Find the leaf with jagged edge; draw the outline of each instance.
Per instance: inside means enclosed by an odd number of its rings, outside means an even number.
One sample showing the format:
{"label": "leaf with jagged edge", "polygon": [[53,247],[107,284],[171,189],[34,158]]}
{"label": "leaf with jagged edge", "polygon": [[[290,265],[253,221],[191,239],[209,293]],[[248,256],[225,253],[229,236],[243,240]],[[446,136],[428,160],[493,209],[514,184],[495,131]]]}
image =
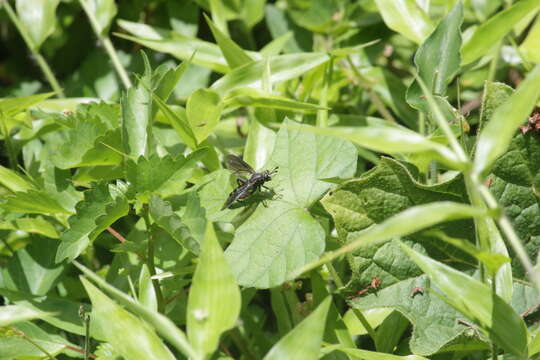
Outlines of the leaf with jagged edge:
{"label": "leaf with jagged edge", "polygon": [[[156,154],[151,155],[149,158],[141,157],[136,162],[132,160],[127,160],[127,180],[131,183],[127,195],[130,199],[135,197],[144,202],[148,202],[150,198],[151,194],[160,194],[160,190],[167,188],[171,182],[178,183],[182,180],[187,180],[186,175],[195,165],[196,161],[202,158],[207,153],[207,148],[201,148],[189,154],[187,157],[181,156],[174,158],[168,155],[161,158]],[[178,184],[179,190],[182,186]]]}
{"label": "leaf with jagged edge", "polygon": [[127,214],[129,209],[128,201],[125,195],[126,191],[126,184],[119,182],[115,185],[109,185],[105,183],[100,183],[84,193],[85,199],[76,205],[76,214],[69,218],[69,228],[61,236],[61,243],[56,256],[56,261],[59,262],[67,258],[70,261],[74,259],[90,245],[97,237],[100,233],[117,220]]}

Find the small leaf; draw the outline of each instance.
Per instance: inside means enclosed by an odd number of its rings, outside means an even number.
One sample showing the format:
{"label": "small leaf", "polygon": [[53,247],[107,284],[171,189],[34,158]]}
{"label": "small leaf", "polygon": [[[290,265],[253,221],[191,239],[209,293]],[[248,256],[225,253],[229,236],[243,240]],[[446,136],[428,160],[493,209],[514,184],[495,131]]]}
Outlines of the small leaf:
{"label": "small leaf", "polygon": [[178,108],[178,111],[173,111],[172,107],[168,105],[155,94],[153,94],[153,98],[156,103],[161,111],[180,137],[185,144],[190,148],[194,150],[198,147],[197,141],[195,135],[187,118],[186,111],[184,108]]}
{"label": "small leaf", "polygon": [[528,60],[535,63],[540,63],[540,20],[537,18],[534,24],[528,33],[525,39],[521,44],[519,48],[522,55]]}
{"label": "small leaf", "polygon": [[426,358],[421,356],[415,355],[400,356],[379,352],[370,351],[366,350],[351,348],[344,348],[340,347],[336,350],[342,351],[353,359],[370,360],[429,360]]}
{"label": "small leaf", "polygon": [[478,27],[472,36],[463,46],[461,50],[462,56],[462,65],[468,64],[485,55],[496,44],[503,39],[505,35],[511,31],[515,25],[527,15],[537,11],[540,7],[540,3],[536,0],[524,0],[516,3],[504,10],[499,12]]}
{"label": "small leaf", "polygon": [[72,260],[78,256],[96,239],[98,235],[114,222],[128,213],[129,208],[127,200],[125,196],[125,185],[121,183],[114,185],[109,185],[102,183],[85,192],[85,199],[76,205],[76,214],[69,218],[70,227],[61,236],[61,242],[56,255],[56,261],[59,262],[65,259]]}
{"label": "small leaf", "polygon": [[228,265],[215,234],[212,223],[208,223],[197,268],[194,274],[189,294],[187,309],[187,325],[188,337],[195,350],[200,354],[200,358],[205,358],[212,354],[218,347],[220,337],[223,332],[233,327],[240,313],[241,303],[240,290]]}
{"label": "small leaf", "polygon": [[5,305],[0,308],[0,327],[5,327],[15,323],[26,321],[28,320],[39,319],[49,315],[49,314],[37,311],[23,306],[17,305]]}
{"label": "small leaf", "polygon": [[421,254],[402,244],[402,247],[416,263],[442,291],[446,296],[445,301],[480,326],[492,339],[496,343],[506,351],[521,358],[526,358],[527,350],[527,330],[523,319],[506,303],[502,299],[492,292],[488,286],[450,267]]}
{"label": "small leaf", "polygon": [[409,39],[417,43],[422,43],[433,30],[433,25],[428,15],[418,5],[415,0],[396,0],[392,1],[378,0],[374,0],[384,21],[388,27],[399,33]]}
{"label": "small leaf", "polygon": [[196,91],[188,98],[186,108],[186,113],[188,121],[198,143],[203,141],[211,134],[218,123],[221,115],[223,105],[222,105],[220,97],[216,92],[208,89],[200,89]]}
{"label": "small leaf", "polygon": [[156,294],[154,286],[147,266],[143,263],[141,270],[139,278],[139,286],[138,301],[144,306],[151,310],[156,311],[158,306]]}
{"label": "small leaf", "polygon": [[492,117],[495,111],[498,107],[506,102],[510,96],[514,91],[511,87],[503,83],[496,82],[486,81],[484,86],[480,116],[479,122],[480,130],[482,130],[487,123]]}
{"label": "small leaf", "polygon": [[496,159],[506,152],[515,133],[519,125],[523,123],[527,118],[540,96],[540,65],[537,65],[527,76],[517,89],[504,104],[497,108],[493,114],[492,118],[484,128],[480,134],[477,141],[477,147],[474,162],[474,170],[476,174],[480,174],[488,170]]}
{"label": "small leaf", "polygon": [[56,94],[53,92],[47,92],[49,93],[35,94],[37,95],[24,96],[9,98],[5,98],[0,100],[0,112],[3,112],[8,118],[13,116],[25,110],[34,105],[43,103],[43,101]]}
{"label": "small leaf", "polygon": [[56,8],[59,4],[59,0],[16,0],[16,6],[17,14],[32,42],[30,45],[36,52],[40,48],[42,44],[54,31],[56,24]]}
{"label": "small leaf", "polygon": [[327,312],[331,303],[331,297],[327,297],[310,315],[301,322],[292,330],[275,344],[265,356],[263,360],[276,360],[285,358],[303,360],[314,359],[319,357],[321,344],[325,328]]}
{"label": "small leaf", "polygon": [[[97,288],[84,278],[80,278],[89,296],[92,303],[92,321],[96,322],[104,335],[107,342],[111,344],[117,352],[127,359],[154,359],[158,360],[175,359],[171,352],[163,343],[157,335],[142,321],[115,303]],[[129,329],[130,337],[125,334],[126,329]]]}
{"label": "small leaf", "polygon": [[[329,60],[328,55],[323,53],[314,53],[304,53],[285,55],[281,55],[268,58],[271,76],[270,81],[276,83],[292,79],[297,77],[325,62]],[[221,96],[225,95],[230,91],[237,88],[246,87],[262,88],[262,75],[266,66],[266,60],[258,60],[239,67],[231,71],[214,83],[210,88],[214,90]]]}

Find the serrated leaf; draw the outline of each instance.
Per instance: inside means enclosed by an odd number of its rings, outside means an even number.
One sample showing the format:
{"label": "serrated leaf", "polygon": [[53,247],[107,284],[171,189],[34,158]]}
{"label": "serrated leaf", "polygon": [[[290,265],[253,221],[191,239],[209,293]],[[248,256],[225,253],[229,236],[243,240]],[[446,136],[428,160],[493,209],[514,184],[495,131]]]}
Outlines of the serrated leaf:
{"label": "serrated leaf", "polygon": [[269,352],[265,355],[264,360],[274,360],[288,358],[301,360],[318,358],[320,351],[321,344],[325,328],[327,312],[331,303],[331,297],[327,297],[313,312],[286,335],[276,344],[271,348]]}
{"label": "serrated leaf", "polygon": [[16,3],[17,14],[32,42],[29,46],[33,47],[33,50],[38,50],[42,44],[54,31],[56,24],[56,8],[59,4],[59,0],[17,0]]}
{"label": "serrated leaf", "polygon": [[141,157],[136,162],[131,160],[127,161],[127,178],[130,183],[128,194],[130,198],[136,196],[141,200],[145,202],[149,200],[151,194],[155,193],[159,194],[161,189],[167,187],[170,182],[175,182],[181,179],[185,180],[185,175],[195,164],[200,159],[206,154],[207,150],[205,147],[191,153],[186,157],[180,156],[174,159],[169,155],[161,158],[156,154],[151,155],[149,158]]}
{"label": "serrated leaf", "polygon": [[61,243],[56,256],[56,261],[59,262],[65,259],[72,260],[78,256],[96,239],[98,235],[114,222],[128,213],[129,207],[128,202],[125,196],[126,186],[121,183],[114,185],[108,185],[105,183],[100,183],[84,193],[85,199],[76,205],[76,213],[68,219],[70,226],[61,236]]}
{"label": "serrated leaf", "polygon": [[[459,69],[460,63],[460,58],[461,36],[460,28],[463,21],[463,5],[459,0],[454,8],[439,24],[433,32],[419,48],[414,57],[414,62],[419,74],[431,93],[441,96],[445,95],[448,84],[453,78]],[[409,87],[407,93],[407,101],[412,106],[427,113],[428,109],[426,102],[422,98],[423,92],[415,80]]]}
{"label": "serrated leaf", "polygon": [[526,358],[527,352],[527,329],[523,320],[511,307],[495,294],[491,290],[488,286],[450,267],[421,254],[402,244],[404,250],[441,290],[446,296],[443,300],[473,321],[490,336],[492,340],[509,353],[513,354],[520,358]]}
{"label": "serrated leaf", "polygon": [[492,117],[480,134],[478,138],[476,152],[474,160],[474,172],[479,175],[488,170],[496,159],[506,152],[516,131],[518,126],[526,120],[540,96],[540,65],[537,65],[527,76],[514,93],[509,97],[507,101],[496,109]]}
{"label": "serrated leaf", "polygon": [[[80,278],[88,294],[93,305],[92,312],[92,321],[97,322],[107,341],[126,359],[157,359],[162,360],[175,358],[170,351],[163,343],[159,337],[142,321],[115,303],[97,288],[84,278]],[[125,329],[129,329],[130,336],[125,336]]]}
{"label": "serrated leaf", "polygon": [[258,207],[252,216],[237,229],[232,244],[227,248],[226,255],[241,285],[264,288],[278,285],[290,277],[291,271],[317,258],[324,249],[324,231],[320,224],[312,217],[307,209],[334,185],[318,179],[334,177],[348,177],[354,174],[357,154],[353,145],[342,140],[301,131],[282,128],[279,132],[267,168],[279,166],[279,170],[269,185],[279,194],[279,199],[269,201],[268,207]]}
{"label": "serrated leaf", "polygon": [[388,27],[409,39],[417,43],[422,43],[431,32],[434,27],[429,17],[419,5],[413,0],[396,0],[392,1],[382,0],[374,0],[384,21]]}
{"label": "serrated leaf", "polygon": [[512,30],[514,26],[528,14],[535,12],[540,8],[540,3],[536,0],[525,0],[515,3],[510,7],[498,13],[479,26],[471,37],[463,46],[461,50],[462,56],[462,65],[469,64],[484,55],[508,33]]}
{"label": "serrated leaf", "polygon": [[273,56],[266,59],[252,62],[241,66],[231,71],[217,81],[212,84],[211,88],[221,96],[225,96],[230,91],[237,88],[247,87],[262,88],[262,75],[266,66],[267,60],[271,75],[270,80],[272,84],[292,79],[297,77],[329,60],[328,54],[312,52],[313,53],[302,53],[286,55]]}
{"label": "serrated leaf", "polygon": [[0,327],[4,327],[16,323],[24,321],[42,318],[49,314],[41,312],[19,305],[5,305],[0,308]]}
{"label": "serrated leaf", "polygon": [[220,337],[223,332],[233,327],[240,313],[241,303],[240,290],[236,282],[215,234],[212,223],[208,223],[199,259],[199,263],[193,277],[188,299],[187,312],[187,325],[188,337],[195,350],[200,354],[200,358],[205,358],[212,354],[218,347]]}

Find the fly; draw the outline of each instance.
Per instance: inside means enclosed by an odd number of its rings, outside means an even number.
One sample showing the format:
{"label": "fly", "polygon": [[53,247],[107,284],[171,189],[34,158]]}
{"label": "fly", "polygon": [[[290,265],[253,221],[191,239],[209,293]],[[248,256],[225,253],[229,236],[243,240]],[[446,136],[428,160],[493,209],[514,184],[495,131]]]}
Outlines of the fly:
{"label": "fly", "polygon": [[238,186],[230,193],[222,209],[229,208],[233,203],[247,198],[262,188],[269,190],[271,190],[263,184],[271,180],[271,176],[277,172],[277,167],[272,170],[265,170],[259,173],[257,172],[248,164],[239,157],[234,155],[226,155],[226,161],[227,167],[231,170],[238,176],[237,181]]}

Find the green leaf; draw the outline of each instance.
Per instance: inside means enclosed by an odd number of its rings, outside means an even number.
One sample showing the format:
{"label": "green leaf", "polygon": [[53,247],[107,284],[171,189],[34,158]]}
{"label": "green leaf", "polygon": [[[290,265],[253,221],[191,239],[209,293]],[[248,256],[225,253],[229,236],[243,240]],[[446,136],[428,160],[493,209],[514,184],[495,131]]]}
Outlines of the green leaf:
{"label": "green leaf", "polygon": [[87,14],[96,31],[98,36],[101,36],[106,34],[113,19],[117,13],[117,8],[114,0],[79,0],[83,8]]}
{"label": "green leaf", "polygon": [[34,213],[47,215],[66,214],[71,214],[71,211],[65,208],[57,202],[58,198],[41,190],[32,190],[32,189],[26,192],[16,192],[13,194],[5,197],[5,202],[0,203],[0,207],[8,211],[24,213]]}
{"label": "green leaf", "polygon": [[169,21],[172,29],[181,34],[190,37],[194,37],[197,35],[199,15],[199,6],[195,2],[189,1],[176,2],[175,1],[165,3],[168,11]]}
{"label": "green leaf", "polygon": [[195,358],[196,354],[188,342],[184,333],[174,325],[174,323],[167,317],[157,312],[148,309],[137,302],[131,297],[120,291],[106,282],[106,280],[91,271],[87,268],[75,261],[74,265],[82,271],[86,276],[103,289],[112,297],[121,304],[142,317],[142,319],[155,328],[161,336],[185,355],[189,358]]}
{"label": "green leaf", "polygon": [[56,24],[56,8],[59,4],[59,0],[16,0],[16,6],[17,14],[26,32],[29,36],[32,42],[30,45],[36,51],[40,48],[42,44],[54,31]]}
{"label": "green leaf", "polygon": [[420,6],[419,7],[415,0],[397,0],[393,1],[375,0],[377,6],[379,11],[382,16],[384,21],[388,27],[409,39],[417,43],[422,43],[432,31],[434,27],[429,17]]}
{"label": "green leaf", "polygon": [[[250,125],[243,156],[245,161],[255,169],[261,169],[266,164],[270,157],[273,150],[276,136],[275,132],[264,126],[258,118],[254,117],[251,121]],[[265,110],[265,114],[273,110]]]}
{"label": "green leaf", "polygon": [[[463,5],[459,0],[454,8],[439,24],[433,32],[419,48],[415,55],[414,60],[418,73],[428,88],[431,93],[441,96],[446,94],[447,86],[459,70],[460,60],[461,35],[460,28],[463,21]],[[427,113],[429,112],[426,101],[422,99],[423,93],[416,81],[412,83],[407,92],[407,101],[412,106]]]}
{"label": "green leaf", "polygon": [[275,344],[265,356],[263,360],[270,360],[288,358],[301,360],[306,359],[314,359],[319,357],[321,344],[325,328],[327,312],[331,303],[331,297],[327,297],[310,315],[301,322],[292,330]]}
{"label": "green leaf", "polygon": [[486,81],[484,87],[481,110],[480,116],[479,123],[480,130],[484,128],[485,124],[491,119],[495,111],[498,107],[506,102],[514,90],[506,84],[497,82]]}
{"label": "green leaf", "polygon": [[[203,141],[211,134],[218,123],[220,118],[223,106],[220,97],[216,92],[209,89],[199,89],[192,94],[188,99],[186,107],[186,113],[188,121],[198,143]],[[200,110],[204,108],[204,112]]]}
{"label": "green leaf", "polygon": [[447,296],[443,299],[453,307],[480,326],[491,338],[494,342],[508,352],[520,358],[526,358],[527,352],[527,330],[523,319],[506,303],[500,297],[493,293],[488,286],[450,267],[421,254],[402,244],[402,247],[416,263],[442,291]]}
{"label": "green leaf", "polygon": [[145,70],[144,74],[138,82],[137,85],[130,88],[124,93],[120,101],[122,109],[122,137],[124,153],[131,157],[136,158],[140,156],[148,156],[151,148],[152,134],[151,128],[152,124],[152,95],[150,90],[151,86],[151,70],[146,55],[142,55],[145,62]]}
{"label": "green leaf", "polygon": [[150,273],[146,264],[143,264],[141,270],[139,278],[139,285],[138,290],[139,290],[137,299],[142,305],[150,309],[150,310],[157,311],[158,305],[157,300],[156,293],[151,277]]}
{"label": "green leaf", "polygon": [[54,225],[49,222],[39,215],[38,217],[33,218],[27,217],[23,217],[10,221],[0,221],[0,229],[7,230],[18,230],[30,233],[34,233],[46,236],[50,238],[59,238],[59,235]]}
{"label": "green leaf", "polygon": [[124,20],[118,20],[117,22],[120,27],[134,35],[116,34],[114,35],[137,43],[159,52],[167,53],[181,60],[187,60],[193,56],[192,63],[209,68],[217,72],[226,73],[229,69],[223,56],[218,46],[212,43],[200,40],[196,38],[187,37],[164,29],[153,28],[148,25]]}
{"label": "green leaf", "polygon": [[[173,212],[171,204],[157,196],[153,195],[149,202],[149,211],[156,224],[162,228],[173,237],[173,239],[194,253],[199,255],[200,243],[200,239],[192,235],[190,229],[186,223],[185,225],[185,219],[182,219]],[[204,209],[201,209],[203,213],[199,215],[203,222],[205,222]],[[188,206],[186,211],[193,211],[191,207]]]}
{"label": "green leaf", "polygon": [[525,0],[515,3],[510,7],[498,13],[479,26],[471,37],[463,46],[461,50],[462,56],[462,65],[468,64],[483,56],[496,44],[503,39],[524,16],[537,11],[540,7],[540,3],[536,0]]}
{"label": "green leaf", "polygon": [[[111,344],[117,352],[127,359],[176,359],[170,351],[163,343],[157,335],[142,321],[115,303],[97,288],[84,278],[80,278],[89,296],[92,303],[92,321],[97,323],[104,335],[107,342]],[[129,329],[130,337],[125,334],[126,329]]]}
{"label": "green leaf", "polygon": [[230,68],[233,69],[246,64],[252,62],[253,60],[246,52],[231,39],[227,35],[220,31],[220,29],[204,14],[205,19],[211,30],[213,35],[225,58]]}
{"label": "green leaf", "polygon": [[480,174],[488,170],[497,158],[506,152],[518,126],[526,120],[540,96],[540,65],[537,65],[527,76],[517,89],[504,104],[498,107],[493,114],[492,118],[484,128],[478,138],[476,152],[474,160],[474,173]]}
{"label": "green leaf", "polygon": [[372,360],[427,360],[427,358],[421,356],[415,355],[399,356],[386,353],[364,350],[352,348],[346,348],[338,347],[337,350],[341,351],[348,355],[351,359]]}
{"label": "green leaf", "polygon": [[340,12],[341,9],[339,0],[314,0],[299,6],[292,6],[288,9],[288,13],[295,22],[297,24],[313,32],[323,32],[330,33],[337,22],[335,19],[335,14]]}
{"label": "green leaf", "polygon": [[102,183],[85,192],[85,199],[76,205],[76,214],[69,218],[70,227],[61,236],[61,242],[56,255],[56,261],[59,262],[65,259],[72,260],[78,256],[96,239],[98,235],[113,223],[120,218],[127,215],[129,209],[128,202],[125,196],[126,188],[125,184],[118,182],[117,185],[109,185]]}
{"label": "green leaf", "polygon": [[23,111],[36,104],[41,104],[42,102],[55,94],[54,92],[45,93],[27,96],[23,96],[11,98],[5,98],[0,100],[0,112],[2,112],[8,117],[12,117],[17,114]]}
{"label": "green leaf", "polygon": [[3,287],[9,290],[22,292],[35,295],[44,295],[54,287],[59,279],[64,270],[64,264],[55,264],[55,255],[59,244],[57,240],[49,239],[39,239],[26,247],[18,250],[8,263],[6,267],[1,270]]}
{"label": "green leaf", "polygon": [[[340,127],[322,128],[306,126],[302,127],[302,131],[306,131],[321,135],[340,138],[356,143],[361,146],[376,151],[389,154],[406,153],[419,153],[427,154],[455,168],[461,168],[464,166],[450,149],[434,141],[428,139],[418,133],[401,126],[387,123],[377,119],[368,119],[367,126],[355,127]],[[297,129],[297,126],[291,126],[291,129]]]}
{"label": "green leaf", "polygon": [[234,326],[240,313],[241,303],[240,291],[215,234],[212,223],[208,223],[199,259],[199,263],[193,277],[188,299],[187,312],[187,325],[188,337],[195,350],[200,354],[200,358],[205,358],[212,354],[218,347],[221,334]]}
{"label": "green leaf", "polygon": [[[66,351],[68,345],[72,347],[77,347],[70,343],[62,336],[53,334],[30,322],[22,322],[11,326],[19,332],[17,333],[12,330],[0,337],[0,344],[2,359],[12,359],[16,358],[23,359],[41,359],[45,358],[44,350],[49,354],[54,356]],[[24,333],[27,339],[20,336],[20,333]],[[38,349],[35,344],[39,345]],[[70,355],[74,355],[73,351]]]}
{"label": "green leaf", "polygon": [[270,94],[261,91],[254,88],[239,88],[229,92],[223,101],[225,107],[250,106],[275,109],[283,110],[309,112],[313,113],[327,108],[314,104],[298,101],[282,96]]}
{"label": "green leaf", "polygon": [[[325,62],[329,60],[328,54],[312,52],[314,53],[302,53],[269,57],[268,60],[271,75],[270,80],[272,84],[292,79],[297,77]],[[212,85],[211,89],[215,90],[222,97],[232,90],[237,88],[248,87],[262,88],[262,75],[266,66],[266,60],[258,60],[234,69],[221,78]]]}
{"label": "green leaf", "polygon": [[305,29],[299,26],[290,18],[285,10],[271,4],[266,5],[265,13],[267,20],[267,25],[273,38],[276,39],[288,33],[292,33],[292,37],[284,44],[284,51],[287,53],[294,53],[311,51],[313,47],[313,34]]}
{"label": "green leaf", "polygon": [[187,118],[186,111],[184,108],[178,108],[177,111],[173,111],[172,107],[168,105],[155,94],[154,94],[153,98],[159,108],[171,125],[176,131],[182,140],[188,147],[192,149],[196,149],[198,145],[193,131]]}
{"label": "green leaf", "polygon": [[153,154],[148,158],[140,157],[137,162],[129,160],[126,165],[126,173],[130,186],[127,196],[130,198],[136,197],[143,202],[148,202],[150,195],[154,193],[158,194],[165,190],[173,183],[177,186],[179,180],[186,180],[187,174],[194,167],[196,162],[206,154],[207,150],[205,147],[191,153],[186,157],[181,156],[174,158],[168,155],[160,159],[157,154]]}
{"label": "green leaf", "polygon": [[529,31],[527,36],[524,41],[520,44],[519,50],[524,57],[529,61],[536,63],[540,63],[540,20],[537,18],[533,26]]}
{"label": "green leaf", "polygon": [[34,188],[34,185],[23,177],[18,174],[14,171],[10,169],[0,165],[0,184],[9,190],[13,192],[24,192]]}
{"label": "green leaf", "polygon": [[[352,176],[355,172],[357,153],[353,145],[340,139],[316,135],[308,132],[282,128],[277,135],[274,149],[266,168],[279,167],[278,173],[274,176],[269,186],[276,189],[280,199],[269,201],[267,207],[258,207],[250,218],[237,229],[232,244],[226,249],[226,255],[241,285],[264,288],[278,285],[290,277],[291,271],[317,258],[324,249],[324,231],[320,224],[312,217],[307,209],[334,185],[319,179],[336,177],[345,178]],[[294,123],[288,120],[287,124]]]}
{"label": "green leaf", "polygon": [[21,322],[34,319],[39,319],[44,317],[49,314],[37,311],[20,305],[5,305],[0,308],[0,327],[5,327],[15,323]]}

